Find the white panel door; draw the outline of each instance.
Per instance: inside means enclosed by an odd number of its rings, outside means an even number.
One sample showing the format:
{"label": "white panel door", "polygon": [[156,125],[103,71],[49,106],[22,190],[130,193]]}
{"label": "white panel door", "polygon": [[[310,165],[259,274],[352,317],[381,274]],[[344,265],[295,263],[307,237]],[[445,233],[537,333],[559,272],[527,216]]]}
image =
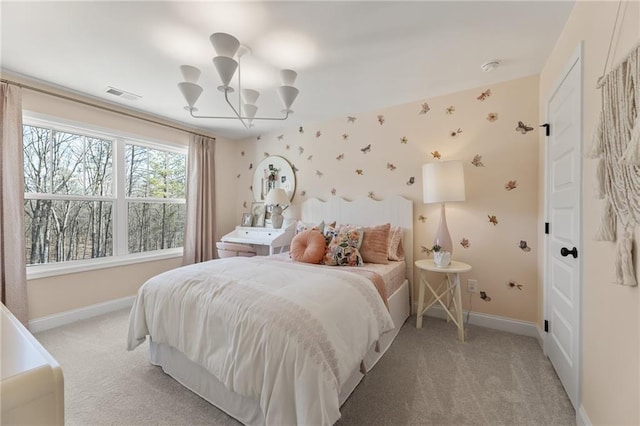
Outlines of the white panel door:
{"label": "white panel door", "polygon": [[550,134],[548,138],[546,170],[547,181],[546,190],[547,220],[549,224],[549,234],[546,239],[546,272],[545,287],[546,301],[545,312],[549,327],[546,342],[546,351],[573,405],[577,408],[579,389],[580,336],[581,238],[581,95],[582,81],[580,55],[573,60],[568,72],[549,100],[547,106],[548,122],[550,126]]}

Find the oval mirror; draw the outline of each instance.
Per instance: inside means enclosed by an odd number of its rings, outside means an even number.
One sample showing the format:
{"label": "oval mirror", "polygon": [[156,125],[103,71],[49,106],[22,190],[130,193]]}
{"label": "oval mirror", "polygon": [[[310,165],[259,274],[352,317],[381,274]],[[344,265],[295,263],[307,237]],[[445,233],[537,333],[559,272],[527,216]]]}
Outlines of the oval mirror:
{"label": "oval mirror", "polygon": [[290,201],[293,199],[296,187],[296,181],[295,174],[291,165],[285,158],[278,156],[269,156],[262,160],[256,167],[254,173],[252,186],[253,190],[254,200],[260,202],[264,201],[270,189],[275,188],[280,188],[284,189],[288,196]]}

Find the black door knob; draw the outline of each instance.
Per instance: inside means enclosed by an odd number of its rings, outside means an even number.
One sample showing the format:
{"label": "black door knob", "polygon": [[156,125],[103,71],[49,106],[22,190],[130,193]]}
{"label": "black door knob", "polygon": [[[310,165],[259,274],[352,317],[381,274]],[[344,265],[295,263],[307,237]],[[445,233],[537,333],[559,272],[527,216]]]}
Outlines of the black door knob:
{"label": "black door knob", "polygon": [[562,247],[560,253],[561,251],[561,255],[564,257],[568,256],[570,254],[574,257],[572,258],[577,258],[578,254],[577,249],[578,248],[574,247],[570,250],[564,247]]}

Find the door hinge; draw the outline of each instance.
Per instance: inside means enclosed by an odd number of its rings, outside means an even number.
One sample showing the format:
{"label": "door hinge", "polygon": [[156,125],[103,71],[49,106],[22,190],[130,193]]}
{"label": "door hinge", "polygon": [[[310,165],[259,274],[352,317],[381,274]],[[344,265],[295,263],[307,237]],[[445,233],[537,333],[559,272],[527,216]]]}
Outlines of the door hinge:
{"label": "door hinge", "polygon": [[545,136],[550,136],[550,124],[548,123],[546,123],[542,125],[539,125],[539,127],[544,127],[545,129]]}
{"label": "door hinge", "polygon": [[545,234],[549,234],[550,230],[550,226],[549,222],[545,222],[545,229],[544,227],[545,231],[544,230]]}
{"label": "door hinge", "polygon": [[548,333],[549,331],[549,322],[550,321],[546,320],[544,322],[544,331]]}

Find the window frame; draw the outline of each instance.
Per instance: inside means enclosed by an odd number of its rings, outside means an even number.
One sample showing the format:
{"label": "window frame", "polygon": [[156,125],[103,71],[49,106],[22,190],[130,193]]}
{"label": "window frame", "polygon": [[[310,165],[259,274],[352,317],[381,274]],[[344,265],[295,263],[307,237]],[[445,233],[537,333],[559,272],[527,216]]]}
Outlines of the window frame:
{"label": "window frame", "polygon": [[183,253],[183,247],[148,251],[140,253],[128,253],[128,207],[130,202],[186,204],[186,193],[184,198],[125,197],[125,150],[127,145],[133,145],[185,155],[185,186],[187,169],[188,147],[150,138],[144,138],[115,130],[100,128],[91,124],[79,123],[27,111],[23,111],[23,125],[37,127],[52,128],[58,131],[73,133],[89,137],[112,141],[112,170],[111,195],[105,196],[66,194],[24,193],[25,200],[30,199],[97,201],[111,202],[113,207],[113,254],[106,257],[40,264],[26,265],[27,280],[107,268],[181,257]]}

